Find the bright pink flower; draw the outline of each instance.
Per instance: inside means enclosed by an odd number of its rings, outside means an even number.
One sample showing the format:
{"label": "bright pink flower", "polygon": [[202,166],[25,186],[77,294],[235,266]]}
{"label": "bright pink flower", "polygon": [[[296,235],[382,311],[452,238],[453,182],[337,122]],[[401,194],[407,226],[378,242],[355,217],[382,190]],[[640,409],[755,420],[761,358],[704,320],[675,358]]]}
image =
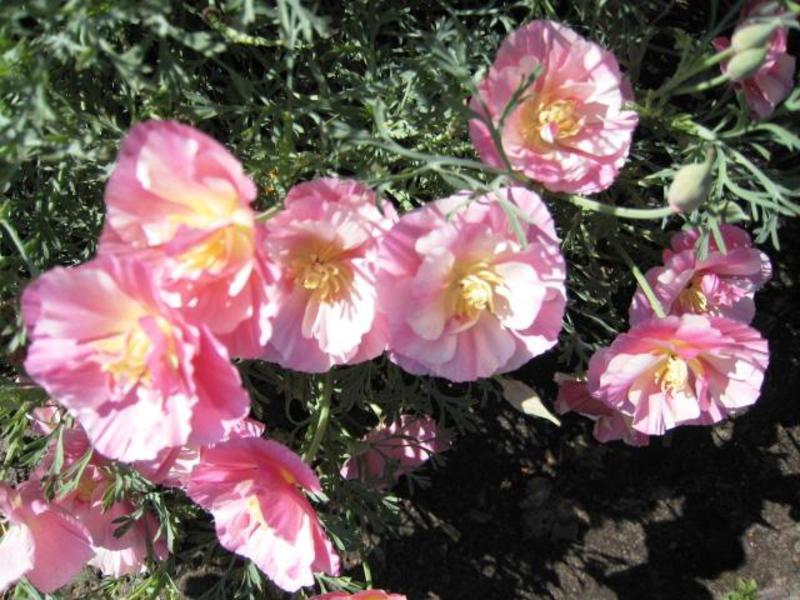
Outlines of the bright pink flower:
{"label": "bright pink flower", "polygon": [[164,261],[165,282],[171,302],[182,309],[192,321],[203,323],[228,347],[232,355],[255,357],[270,337],[273,308],[270,299],[274,274],[264,263],[259,251],[262,241],[250,203],[256,196],[255,184],[243,173],[241,165],[222,145],[192,127],[168,121],[147,121],[134,127],[124,141],[105,193],[107,209],[106,225],[100,243],[100,254],[134,252],[153,262]]}
{"label": "bright pink flower", "polygon": [[349,458],[342,467],[341,474],[346,479],[358,478],[381,485],[394,481],[417,468],[429,460],[433,454],[442,452],[450,446],[449,438],[430,417],[417,417],[413,415],[400,415],[398,420],[387,426],[382,425],[366,435],[362,442],[364,446],[363,451]]}
{"label": "bright pink flower", "polygon": [[[752,119],[764,119],[770,116],[778,105],[789,93],[794,86],[795,58],[787,53],[788,28],[784,26],[777,28],[770,39],[768,52],[765,62],[754,74],[735,83],[742,91]],[[754,23],[756,18],[768,16],[757,10],[769,0],[750,1],[743,10],[736,30]],[[731,44],[730,38],[718,37],[711,41],[717,53],[726,50]],[[771,16],[780,16],[786,12],[776,3],[772,3],[775,9],[768,13]],[[721,72],[726,73],[729,60],[721,63]]]}
{"label": "bright pink flower", "polygon": [[224,348],[204,326],[190,325],[160,300],[146,264],[107,256],[71,269],[58,268],[47,272],[26,289],[21,302],[31,341],[25,366],[28,373],[76,418],[97,450],[108,457],[126,461],[153,459],[162,449],[189,444],[199,445],[217,442],[249,412],[249,399]]}
{"label": "bright pink flower", "polygon": [[[513,370],[552,347],[557,340],[565,307],[565,266],[551,216],[538,196],[524,187],[500,189],[496,194],[473,198],[465,192],[432,203],[403,217],[381,243],[380,302],[390,321],[390,358],[411,373],[436,375],[455,381],[469,381]],[[503,201],[520,214],[518,222],[527,242],[526,248],[517,239],[499,200]]]}
{"label": "bright pink flower", "polygon": [[667,430],[683,424],[712,424],[751,405],[758,399],[769,357],[767,343],[756,330],[742,323],[721,317],[686,314],[644,321],[626,333],[618,335],[610,347],[598,351],[591,359],[588,372],[588,389],[594,397],[633,419],[631,427],[647,435],[661,435]]}
{"label": "bright pink flower", "polygon": [[15,490],[0,481],[0,511],[8,520],[5,532],[0,540],[0,594],[24,575],[40,592],[49,593],[68,583],[94,555],[87,529],[60,506],[46,502],[38,482],[29,481],[22,484]]}
{"label": "bright pink flower", "polygon": [[[551,21],[536,20],[513,32],[505,39],[487,76],[479,86],[479,94],[471,99],[470,108],[499,127],[502,147],[512,167],[554,191],[576,193],[594,193],[609,187],[626,161],[638,118],[634,111],[624,109],[624,103],[633,99],[630,84],[621,73],[615,55],[600,46],[584,39],[567,27]],[[506,167],[485,121],[476,118],[470,121],[470,136],[483,161],[497,168]],[[517,91],[529,81],[536,68],[542,71],[520,97],[518,105],[501,121]]]}
{"label": "bright pink flower", "polygon": [[304,495],[302,489],[318,494],[321,490],[319,480],[301,458],[286,447],[274,441],[261,438],[248,437],[232,439],[201,451],[201,460],[192,472],[187,490],[190,497],[214,516],[217,535],[223,547],[251,560],[282,589],[292,591],[314,584],[313,573],[322,571],[334,575],[339,573],[340,561],[320,524],[313,508]]}
{"label": "bright pink flower", "polygon": [[320,595],[314,596],[309,600],[407,600],[405,595],[389,593],[382,590],[371,589],[352,594],[345,592],[331,592]]}
{"label": "bright pink flower", "polygon": [[385,319],[376,301],[375,272],[377,241],[389,229],[397,216],[387,202],[379,210],[374,192],[355,181],[324,178],[294,186],[284,201],[285,209],[267,222],[266,244],[271,258],[280,267],[282,278],[277,299],[278,309],[271,341],[263,357],[288,368],[309,372],[323,372],[337,364],[350,364],[370,359],[382,353],[387,345]]}
{"label": "bright pink flower", "polygon": [[593,430],[593,435],[595,439],[603,443],[620,440],[631,446],[649,446],[649,437],[633,429],[631,425],[632,418],[625,415],[593,397],[589,392],[585,378],[578,378],[560,373],[556,373],[555,381],[559,384],[558,396],[554,406],[557,413],[562,415],[568,412],[575,412],[592,419],[595,423]]}
{"label": "bright pink flower", "polygon": [[[769,259],[765,254],[752,247],[750,237],[743,229],[730,225],[721,225],[721,234],[727,250],[724,254],[716,245],[713,236],[709,236],[708,253],[704,259],[699,259],[695,247],[700,235],[696,229],[676,234],[671,241],[672,249],[664,252],[664,266],[651,268],[645,276],[667,314],[677,315],[689,313],[723,316],[750,324],[755,314],[754,293],[771,278],[771,267]],[[635,325],[653,316],[653,311],[643,291],[639,288],[633,298],[629,311],[630,324]]]}

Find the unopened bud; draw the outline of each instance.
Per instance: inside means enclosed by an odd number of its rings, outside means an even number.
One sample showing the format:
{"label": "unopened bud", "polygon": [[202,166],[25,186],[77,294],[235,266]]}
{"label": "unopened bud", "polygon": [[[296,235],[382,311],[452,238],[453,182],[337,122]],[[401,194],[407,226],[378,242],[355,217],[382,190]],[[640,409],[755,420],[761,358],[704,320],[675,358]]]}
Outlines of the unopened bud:
{"label": "unopened bud", "polygon": [[731,46],[736,54],[752,49],[761,48],[768,45],[770,39],[774,32],[780,24],[780,20],[776,19],[768,22],[758,22],[738,28],[734,33],[731,39]]}
{"label": "unopened bud", "polygon": [[711,190],[712,184],[712,170],[714,153],[711,149],[707,154],[706,162],[700,163],[694,163],[682,166],[676,173],[668,191],[667,200],[670,207],[676,212],[689,213],[700,207],[706,200]]}
{"label": "unopened bud", "polygon": [[745,50],[734,55],[728,64],[726,72],[731,81],[738,82],[756,73],[766,60],[768,50],[767,46]]}

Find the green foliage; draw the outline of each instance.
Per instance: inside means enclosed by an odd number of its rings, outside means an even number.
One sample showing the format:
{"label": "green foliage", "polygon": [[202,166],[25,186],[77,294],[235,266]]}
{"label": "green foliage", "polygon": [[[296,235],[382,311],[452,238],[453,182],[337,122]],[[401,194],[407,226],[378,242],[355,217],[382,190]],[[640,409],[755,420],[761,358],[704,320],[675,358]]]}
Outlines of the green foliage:
{"label": "green foliage", "polygon": [[[20,366],[25,341],[18,305],[19,292],[34,275],[54,266],[79,264],[92,256],[103,219],[102,190],[123,136],[133,123],[150,118],[177,119],[194,125],[227,144],[259,185],[258,209],[276,208],[291,185],[321,175],[355,176],[367,182],[404,212],[460,188],[484,190],[498,186],[509,175],[478,162],[467,135],[467,102],[506,34],[535,17],[557,19],[615,51],[635,87],[640,124],[629,163],[613,187],[591,200],[541,191],[553,212],[569,263],[570,302],[559,351],[566,368],[583,368],[592,352],[626,327],[626,308],[635,280],[618,248],[625,248],[642,270],[656,263],[665,241],[665,193],[679,166],[701,160],[707,148],[715,149],[712,189],[703,210],[684,219],[714,236],[720,222],[743,222],[755,228],[758,241],[778,245],[780,220],[800,214],[797,117],[800,107],[798,88],[768,122],[752,123],[732,90],[698,95],[691,88],[718,73],[709,40],[732,26],[742,1],[726,10],[715,0],[701,11],[691,2],[652,0],[524,0],[505,2],[353,0],[346,2],[220,0],[207,2],[155,0],[35,0],[0,4],[0,343],[7,353],[0,372],[0,447],[3,478],[23,477],[41,461],[47,443],[61,444],[63,425],[43,439],[31,437],[26,416],[45,396],[27,380]],[[358,440],[371,425],[404,411],[434,414],[444,426],[459,432],[471,429],[478,406],[498,399],[498,381],[462,386],[406,375],[383,359],[363,365],[334,370],[329,381],[249,361],[238,366],[254,401],[253,415],[269,424],[269,435],[315,457],[327,496],[316,505],[338,549],[356,561],[368,559],[372,537],[395,523],[398,499],[338,478],[341,457],[360,450]],[[173,554],[144,577],[125,582],[95,581],[81,597],[179,598],[181,577],[199,565],[211,565],[218,579],[205,593],[206,598],[280,597],[252,564],[231,557],[219,548],[208,518],[178,491],[160,489],[126,466],[114,467],[107,502],[124,497],[157,516]],[[81,464],[65,469],[55,463],[50,470],[50,494],[73,490],[81,473]],[[363,583],[353,577],[318,579],[326,588],[358,589]],[[745,582],[727,598],[755,598],[755,582]],[[14,597],[40,597],[23,581]],[[323,427],[319,412],[327,392],[330,405]],[[649,210],[650,220],[627,219],[638,210]],[[409,478],[409,485],[426,485],[423,478]],[[362,579],[371,580],[366,563]]]}
{"label": "green foliage", "polygon": [[758,600],[758,585],[755,579],[743,580],[741,579],[737,581],[736,588],[732,591],[725,595],[724,600]]}

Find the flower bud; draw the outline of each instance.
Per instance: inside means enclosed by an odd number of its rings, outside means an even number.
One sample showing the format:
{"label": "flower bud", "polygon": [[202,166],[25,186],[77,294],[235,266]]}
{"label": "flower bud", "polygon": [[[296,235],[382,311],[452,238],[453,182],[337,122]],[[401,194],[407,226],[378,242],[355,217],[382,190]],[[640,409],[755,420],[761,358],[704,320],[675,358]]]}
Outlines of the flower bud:
{"label": "flower bud", "polygon": [[731,46],[736,54],[743,52],[747,50],[760,48],[768,45],[771,37],[780,23],[779,19],[766,22],[758,22],[738,28],[734,33],[731,39]]}
{"label": "flower bud", "polygon": [[728,64],[726,72],[731,81],[738,82],[754,74],[764,64],[769,49],[766,47],[752,48],[735,54]]}
{"label": "flower bud", "polygon": [[689,213],[700,207],[706,200],[711,190],[712,181],[713,149],[707,155],[706,161],[702,163],[694,163],[682,166],[676,173],[668,191],[667,200],[670,207],[676,212]]}

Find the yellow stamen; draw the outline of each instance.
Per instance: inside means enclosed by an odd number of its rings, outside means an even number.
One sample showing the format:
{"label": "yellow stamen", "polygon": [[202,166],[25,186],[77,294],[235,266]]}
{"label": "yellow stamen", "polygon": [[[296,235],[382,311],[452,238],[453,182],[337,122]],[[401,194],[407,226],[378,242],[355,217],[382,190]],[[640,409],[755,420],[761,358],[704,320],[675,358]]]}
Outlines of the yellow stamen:
{"label": "yellow stamen", "polygon": [[699,282],[696,279],[691,282],[689,286],[681,292],[678,298],[678,302],[685,311],[697,314],[702,314],[708,311],[709,305],[708,298],[701,289]]}
{"label": "yellow stamen", "polygon": [[[577,134],[582,129],[582,123],[576,114],[575,103],[569,100],[557,100],[545,104],[534,98],[522,105],[520,118],[522,138],[530,145],[537,146],[568,138]],[[551,125],[555,125],[555,132],[554,139],[550,140],[543,136],[543,131]]]}
{"label": "yellow stamen", "polygon": [[341,258],[341,252],[331,246],[318,252],[313,252],[295,261],[295,268],[297,285],[316,294],[321,302],[326,303],[333,302],[341,299],[348,290],[353,279],[353,274],[350,268]]}
{"label": "yellow stamen", "polygon": [[254,495],[249,497],[246,503],[246,510],[251,516],[256,523],[263,527],[269,527],[265,520],[258,498]]}
{"label": "yellow stamen", "polygon": [[[138,321],[134,320],[129,328],[124,332],[101,339],[94,344],[101,354],[101,370],[112,374],[116,380],[122,380],[129,383],[139,381],[150,382],[151,376],[147,363],[147,359],[152,347],[151,340]],[[156,322],[158,326],[168,339],[167,360],[172,369],[178,369],[179,362],[171,325],[164,319],[156,316]]]}
{"label": "yellow stamen", "polygon": [[471,320],[477,319],[482,311],[488,310],[493,313],[495,309],[494,300],[494,286],[502,284],[502,279],[483,262],[479,262],[470,267],[457,278],[455,285],[455,312],[457,316]]}
{"label": "yellow stamen", "polygon": [[670,353],[667,358],[655,372],[655,382],[660,384],[661,390],[666,393],[671,393],[680,392],[686,389],[688,382],[689,369],[687,364],[680,358],[674,354]]}

